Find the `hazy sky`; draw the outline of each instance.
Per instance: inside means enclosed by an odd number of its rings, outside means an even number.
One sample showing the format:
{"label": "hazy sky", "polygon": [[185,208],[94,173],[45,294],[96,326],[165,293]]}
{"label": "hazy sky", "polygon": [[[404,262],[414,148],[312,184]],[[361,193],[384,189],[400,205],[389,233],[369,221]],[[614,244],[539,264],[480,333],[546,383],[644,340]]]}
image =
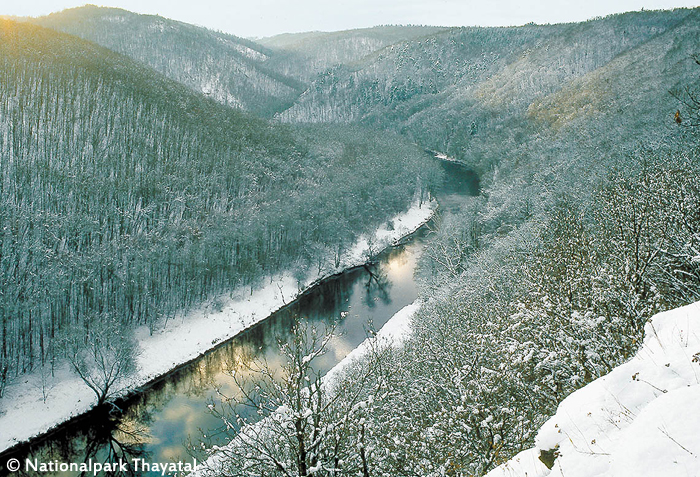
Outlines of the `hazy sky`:
{"label": "hazy sky", "polygon": [[[539,23],[578,21],[613,13],[634,10],[697,6],[700,1],[674,0],[186,0],[103,0],[96,3],[143,13],[156,14],[186,22],[200,25],[245,37],[262,37],[279,33],[318,30],[330,31],[372,26],[382,24],[420,24],[453,26],[476,25],[490,26],[501,25],[519,25],[533,21]],[[87,0],[0,0],[0,14],[37,16],[85,4]]]}

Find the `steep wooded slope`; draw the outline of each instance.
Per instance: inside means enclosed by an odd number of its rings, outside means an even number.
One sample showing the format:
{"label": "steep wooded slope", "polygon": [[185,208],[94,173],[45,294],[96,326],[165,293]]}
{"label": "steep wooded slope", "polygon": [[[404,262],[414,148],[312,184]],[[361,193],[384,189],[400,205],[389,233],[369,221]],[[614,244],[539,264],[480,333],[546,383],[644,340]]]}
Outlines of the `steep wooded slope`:
{"label": "steep wooded slope", "polygon": [[142,62],[171,78],[226,105],[239,107],[267,117],[289,105],[303,89],[303,85],[294,79],[278,73],[265,65],[275,54],[271,50],[248,40],[157,16],[136,14],[125,10],[88,5],[30,20],[36,24],[81,37]]}
{"label": "steep wooded slope", "polygon": [[0,271],[0,341],[0,391],[7,379],[38,366],[52,366],[67,350],[60,340],[81,335],[87,344],[102,326],[123,332],[110,334],[115,340],[130,334],[122,330],[143,324],[158,327],[162,320],[214,293],[244,285],[255,287],[259,279],[281,269],[309,270],[331,260],[361,232],[375,228],[389,215],[404,209],[433,174],[419,150],[393,137],[368,133],[359,129],[303,131],[269,123],[211,100],[124,56],[78,38],[26,23],[3,21],[0,25]]}
{"label": "steep wooded slope", "polygon": [[88,5],[84,7],[70,9],[29,21],[46,27],[76,35],[143,62],[170,77],[225,104],[252,111],[263,116],[270,116],[289,107],[308,86],[318,73],[338,64],[352,63],[377,50],[391,44],[429,35],[445,29],[436,27],[411,27],[393,26],[337,32],[319,32],[280,35],[255,42],[226,34],[156,16],[136,14],[125,10]]}
{"label": "steep wooded slope", "polygon": [[[441,150],[466,161],[483,172],[498,161],[494,156],[502,154],[504,141],[510,150],[542,130],[542,124],[532,120],[540,106],[547,104],[555,111],[566,94],[556,95],[560,90],[569,91],[569,99],[576,97],[576,109],[588,110],[596,99],[589,88],[576,95],[582,78],[598,76],[599,90],[606,81],[614,85],[616,98],[613,102],[634,104],[639,113],[652,114],[654,107],[640,91],[650,91],[649,79],[668,90],[689,79],[687,65],[680,65],[693,51],[698,28],[697,10],[681,10],[627,13],[581,23],[507,28],[471,28],[451,29],[423,38],[392,45],[376,52],[353,64],[342,64],[321,74],[290,108],[277,116],[289,122],[308,121],[358,122],[398,130],[426,147]],[[617,57],[632,54],[648,42],[643,60],[647,67],[634,74]],[[609,98],[596,104],[608,112],[613,109]],[[673,43],[673,50],[668,51],[661,38]],[[623,81],[617,81],[626,74],[632,75]]]}
{"label": "steep wooded slope", "polygon": [[[685,127],[694,113],[668,93],[677,90],[682,98],[700,91],[697,57],[700,40],[700,9],[621,14],[577,24],[501,29],[458,29],[384,49],[353,65],[342,65],[319,78],[281,118],[291,121],[360,122],[399,130],[424,146],[447,152],[481,172],[482,196],[459,211],[446,213],[439,221],[419,265],[423,303],[410,322],[411,330],[401,349],[384,357],[375,384],[356,423],[366,430],[357,446],[365,452],[373,475],[480,475],[532,444],[536,430],[568,394],[631,358],[640,344],[644,322],[655,313],[700,299],[700,190],[697,130]],[[676,467],[671,457],[657,448],[645,450],[647,458],[670,470]],[[343,384],[350,389],[374,362],[368,357]],[[446,39],[470,36],[497,41],[475,41],[471,52]],[[593,449],[608,436],[591,436],[581,443]],[[459,57],[483,68],[462,69]],[[681,407],[668,414],[677,418],[686,411]],[[551,426],[554,437],[567,429]],[[506,36],[522,34],[520,42]],[[569,449],[574,458],[583,454]]]}
{"label": "steep wooded slope", "polygon": [[275,55],[271,58],[270,66],[285,74],[302,79],[307,82],[314,80],[317,74],[341,64],[351,64],[362,61],[364,57],[388,46],[433,35],[447,29],[442,27],[404,26],[380,26],[378,27],[332,32],[314,32],[291,34],[283,34],[258,40],[256,42],[275,51]]}

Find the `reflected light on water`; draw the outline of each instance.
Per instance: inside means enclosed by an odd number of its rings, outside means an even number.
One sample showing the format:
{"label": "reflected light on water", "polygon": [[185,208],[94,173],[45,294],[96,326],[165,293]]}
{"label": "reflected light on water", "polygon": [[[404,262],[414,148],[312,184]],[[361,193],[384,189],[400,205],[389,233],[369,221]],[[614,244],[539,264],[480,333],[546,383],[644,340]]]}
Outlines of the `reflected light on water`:
{"label": "reflected light on water", "polygon": [[[189,438],[196,443],[203,439],[216,444],[225,444],[232,436],[223,429],[222,421],[208,412],[207,404],[215,403],[217,410],[225,405],[225,397],[243,397],[230,373],[233,365],[248,357],[265,361],[270,368],[280,372],[285,361],[277,348],[276,337],[287,339],[295,317],[300,317],[320,328],[337,322],[336,336],[332,339],[327,354],[317,360],[316,369],[325,373],[364,340],[369,326],[378,330],[394,314],[417,298],[419,292],[412,276],[423,248],[424,230],[408,243],[380,255],[376,265],[352,270],[324,282],[287,309],[279,312],[202,357],[195,362],[172,373],[155,383],[145,392],[123,404],[124,414],[115,421],[80,422],[26,451],[22,457],[54,458],[65,461],[81,460],[84,455],[102,456],[119,440],[133,453],[146,455],[153,463],[191,460],[186,443]],[[454,164],[447,164],[452,181],[447,181],[439,198],[442,206],[465,200],[468,187],[473,195],[478,192],[478,182],[468,174],[460,178]],[[245,381],[256,377],[253,370],[237,367],[237,376]]]}
{"label": "reflected light on water", "polygon": [[387,277],[391,283],[404,283],[413,281],[413,274],[421,254],[422,248],[418,243],[409,243],[403,249],[398,249],[390,253],[384,271],[387,275]]}
{"label": "reflected light on water", "polygon": [[346,339],[342,336],[336,336],[330,341],[330,346],[329,353],[332,354],[332,359],[337,362],[341,360],[351,352],[357,345],[351,341]]}

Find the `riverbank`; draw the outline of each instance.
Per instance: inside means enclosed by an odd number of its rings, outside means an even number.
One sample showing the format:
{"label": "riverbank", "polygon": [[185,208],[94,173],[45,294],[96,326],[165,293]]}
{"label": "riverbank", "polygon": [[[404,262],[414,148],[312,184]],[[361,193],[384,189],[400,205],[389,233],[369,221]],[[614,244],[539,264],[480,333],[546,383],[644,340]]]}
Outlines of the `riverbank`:
{"label": "riverbank", "polygon": [[[368,337],[323,376],[323,385],[328,386],[342,378],[347,369],[367,355],[375,345],[399,347],[411,330],[411,320],[415,313],[419,310],[423,303],[420,298],[400,310],[389,319],[374,336]],[[225,474],[225,467],[227,463],[227,452],[235,442],[235,437],[231,444],[221,447],[214,447],[215,451],[193,472],[188,477],[215,477]],[[257,422],[254,426],[264,426],[265,420]]]}
{"label": "riverbank", "polygon": [[333,383],[341,378],[346,370],[355,363],[363,358],[372,350],[373,346],[389,346],[400,347],[404,340],[409,334],[411,330],[411,320],[415,313],[419,310],[423,302],[419,299],[404,307],[390,318],[380,329],[374,336],[366,338],[362,343],[353,350],[324,375],[323,379],[325,384]]}
{"label": "riverbank", "polygon": [[[136,330],[140,351],[137,361],[138,372],[122,385],[117,395],[124,396],[198,357],[250,327],[291,302],[321,280],[365,263],[369,255],[389,246],[414,232],[432,217],[437,207],[436,201],[420,204],[417,200],[407,211],[393,218],[375,232],[374,237],[361,237],[354,246],[343,255],[339,267],[309,274],[302,284],[290,272],[268,279],[265,286],[250,294],[250,289],[240,289],[230,294],[214,298],[198,309],[170,321],[167,328],[156,331],[152,336],[146,328]],[[65,365],[58,369],[54,379],[43,379],[38,373],[21,377],[20,381],[8,386],[6,396],[0,402],[0,452],[45,433],[65,422],[87,412],[96,405],[95,394]]]}

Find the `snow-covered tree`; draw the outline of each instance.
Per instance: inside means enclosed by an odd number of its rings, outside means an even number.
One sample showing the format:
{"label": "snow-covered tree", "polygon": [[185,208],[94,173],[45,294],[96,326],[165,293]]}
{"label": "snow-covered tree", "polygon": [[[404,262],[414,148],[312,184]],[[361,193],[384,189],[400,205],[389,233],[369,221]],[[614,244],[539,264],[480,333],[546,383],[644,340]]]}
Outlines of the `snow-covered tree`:
{"label": "snow-covered tree", "polygon": [[378,366],[376,358],[344,385],[337,383],[324,383],[321,373],[316,367],[316,359],[326,353],[328,343],[333,337],[333,328],[320,330],[304,321],[299,321],[294,325],[289,342],[278,338],[282,362],[277,364],[243,359],[231,367],[230,372],[237,386],[237,392],[232,396],[222,396],[221,402],[212,402],[209,407],[212,413],[222,419],[233,438],[226,447],[210,449],[220,462],[210,471],[223,476],[249,477],[262,475],[291,477],[356,475],[368,468],[363,410],[368,406],[367,395]]}

